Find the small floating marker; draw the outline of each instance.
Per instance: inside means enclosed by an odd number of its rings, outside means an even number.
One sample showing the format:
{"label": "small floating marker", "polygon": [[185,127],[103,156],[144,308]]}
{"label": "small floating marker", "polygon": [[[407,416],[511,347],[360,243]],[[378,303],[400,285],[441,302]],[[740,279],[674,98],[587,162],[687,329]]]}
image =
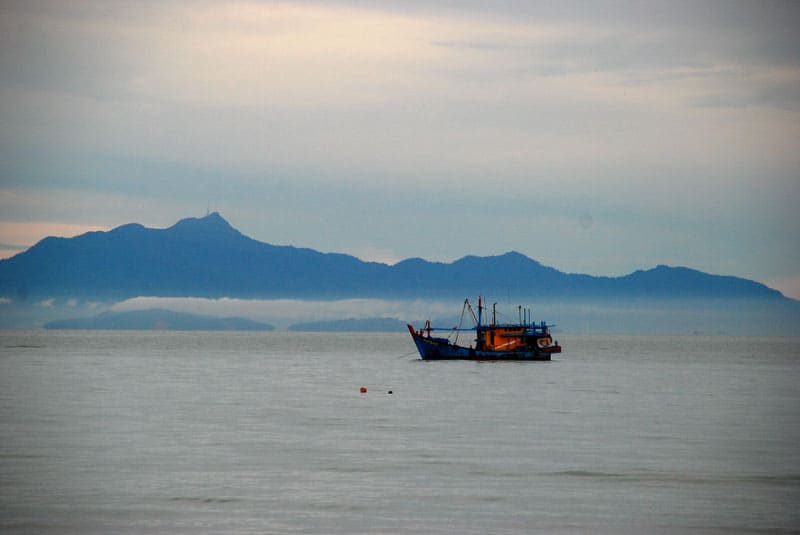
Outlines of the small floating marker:
{"label": "small floating marker", "polygon": [[393,394],[393,392],[394,391],[390,390],[389,389],[388,394],[392,395],[390,394]]}
{"label": "small floating marker", "polygon": [[360,393],[364,394],[367,393],[367,388],[362,386],[360,389]]}

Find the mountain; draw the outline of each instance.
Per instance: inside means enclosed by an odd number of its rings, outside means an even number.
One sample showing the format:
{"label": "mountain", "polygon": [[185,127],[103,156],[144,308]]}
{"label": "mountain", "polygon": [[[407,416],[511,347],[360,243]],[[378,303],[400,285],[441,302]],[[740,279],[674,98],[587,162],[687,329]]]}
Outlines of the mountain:
{"label": "mountain", "polygon": [[233,228],[216,212],[206,217],[186,219],[167,229],[149,229],[137,224],[125,225],[107,232],[90,232],[74,238],[46,238],[25,252],[0,262],[0,296],[18,300],[58,297],[87,297],[106,300],[120,300],[135,296],[282,297],[342,296],[357,291],[365,277],[368,281],[372,271],[386,269],[386,265],[366,263],[348,255],[320,253],[309,249],[271,245],[255,241]]}
{"label": "mountain", "polygon": [[216,212],[205,217],[184,219],[168,229],[153,229],[131,223],[106,232],[91,232],[72,238],[46,238],[24,252],[0,262],[0,297],[15,302],[30,302],[47,299],[72,299],[117,301],[139,296],[332,299],[358,297],[407,298],[462,298],[482,291],[485,295],[566,298],[745,298],[775,300],[786,299],[777,291],[747,279],[709,274],[687,268],[662,266],[616,278],[563,273],[516,252],[487,257],[466,256],[451,263],[431,262],[417,258],[404,260],[393,266],[360,260],[347,254],[323,253],[309,249],[263,243],[244,236]]}
{"label": "mountain", "polygon": [[206,331],[210,330],[231,331],[259,331],[274,330],[273,326],[243,318],[235,317],[218,318],[210,316],[176,312],[162,309],[149,309],[125,312],[105,312],[92,317],[58,320],[45,323],[43,328],[50,329],[122,330],[159,330]]}

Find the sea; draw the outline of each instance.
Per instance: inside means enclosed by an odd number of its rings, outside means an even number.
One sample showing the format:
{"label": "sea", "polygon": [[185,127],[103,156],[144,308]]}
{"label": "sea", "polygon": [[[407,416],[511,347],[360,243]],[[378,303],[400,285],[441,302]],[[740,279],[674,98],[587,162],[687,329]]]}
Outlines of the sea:
{"label": "sea", "polygon": [[0,529],[3,533],[138,534],[297,534],[746,533],[769,534],[800,533],[800,337],[558,335],[564,352],[549,362],[420,361],[408,334],[53,331],[0,331]]}

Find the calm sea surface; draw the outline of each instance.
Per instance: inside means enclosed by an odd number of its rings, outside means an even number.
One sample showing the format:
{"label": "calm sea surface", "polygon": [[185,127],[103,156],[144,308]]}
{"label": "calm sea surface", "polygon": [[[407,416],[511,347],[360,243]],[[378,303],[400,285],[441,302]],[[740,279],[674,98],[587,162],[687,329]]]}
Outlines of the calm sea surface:
{"label": "calm sea surface", "polygon": [[783,533],[800,531],[800,338],[558,336],[566,351],[553,362],[425,362],[418,360],[408,334],[199,333],[0,331],[0,531],[12,533],[334,533]]}

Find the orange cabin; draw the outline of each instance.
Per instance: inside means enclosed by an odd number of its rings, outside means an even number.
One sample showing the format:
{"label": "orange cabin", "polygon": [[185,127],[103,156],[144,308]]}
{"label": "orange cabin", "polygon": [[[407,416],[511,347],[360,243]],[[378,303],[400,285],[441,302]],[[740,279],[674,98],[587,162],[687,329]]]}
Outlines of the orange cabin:
{"label": "orange cabin", "polygon": [[526,345],[522,337],[525,331],[524,326],[493,326],[487,328],[481,329],[477,346],[478,350],[501,351],[512,351],[518,348]]}

